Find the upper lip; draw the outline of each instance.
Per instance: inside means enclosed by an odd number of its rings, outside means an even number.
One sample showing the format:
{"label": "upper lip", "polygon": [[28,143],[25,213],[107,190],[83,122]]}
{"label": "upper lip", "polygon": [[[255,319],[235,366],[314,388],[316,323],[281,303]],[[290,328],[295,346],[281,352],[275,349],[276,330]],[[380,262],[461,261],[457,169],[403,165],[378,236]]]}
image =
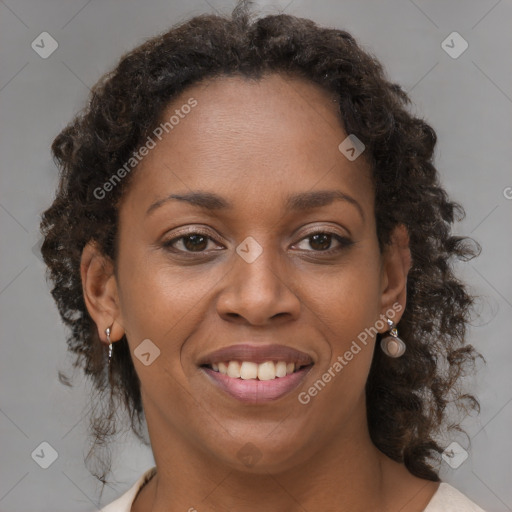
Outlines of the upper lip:
{"label": "upper lip", "polygon": [[297,350],[288,346],[276,344],[253,344],[246,343],[242,344],[233,345],[216,350],[200,358],[198,362],[198,366],[209,365],[220,362],[233,360],[241,362],[246,361],[254,362],[259,364],[268,361],[284,361],[288,363],[293,362],[297,365],[308,365],[314,362],[312,357],[305,353]]}

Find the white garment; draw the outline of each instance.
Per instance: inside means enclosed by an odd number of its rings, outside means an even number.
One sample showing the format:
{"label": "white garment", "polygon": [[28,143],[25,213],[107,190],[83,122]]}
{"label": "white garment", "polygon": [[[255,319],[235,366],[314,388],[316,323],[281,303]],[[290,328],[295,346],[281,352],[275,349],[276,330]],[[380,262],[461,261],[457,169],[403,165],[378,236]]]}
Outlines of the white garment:
{"label": "white garment", "polygon": [[[485,511],[452,486],[442,481],[436,492],[423,512],[485,512]],[[100,510],[103,512],[130,512],[133,503],[138,492],[142,487],[156,472],[156,467],[152,467],[145,472],[126,493]]]}

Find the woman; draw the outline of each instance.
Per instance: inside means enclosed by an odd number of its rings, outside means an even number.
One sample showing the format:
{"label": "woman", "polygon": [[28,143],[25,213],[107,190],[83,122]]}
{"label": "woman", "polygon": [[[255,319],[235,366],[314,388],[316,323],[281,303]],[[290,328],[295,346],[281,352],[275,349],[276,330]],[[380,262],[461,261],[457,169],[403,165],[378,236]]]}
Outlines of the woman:
{"label": "woman", "polygon": [[99,446],[114,432],[118,405],[126,407],[134,431],[142,438],[141,427],[145,420],[156,465],[104,511],[341,511],[482,511],[477,505],[438,477],[442,448],[435,437],[448,428],[445,407],[450,401],[467,410],[478,408],[478,402],[454,386],[479,354],[463,340],[473,299],[451,271],[451,260],[472,258],[477,252],[470,239],[452,236],[450,229],[461,207],[447,198],[431,160],[437,136],[431,127],[406,111],[407,94],[386,79],[381,64],[359,47],[348,32],[318,27],[312,21],[283,15],[252,20],[246,3],[240,3],[230,19],[201,15],[150,40],[123,57],[118,66],[95,86],[88,106],[55,140],[51,148],[63,172],[57,198],[43,216],[43,254],[55,285],[52,293],[71,332],[68,344],[107,406],[92,417],[91,424]]}

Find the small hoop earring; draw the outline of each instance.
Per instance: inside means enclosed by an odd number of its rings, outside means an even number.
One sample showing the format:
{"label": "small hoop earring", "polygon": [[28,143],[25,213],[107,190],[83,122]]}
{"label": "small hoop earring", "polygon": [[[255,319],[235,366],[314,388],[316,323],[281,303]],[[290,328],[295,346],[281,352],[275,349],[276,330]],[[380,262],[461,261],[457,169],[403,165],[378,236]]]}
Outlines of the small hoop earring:
{"label": "small hoop earring", "polygon": [[398,337],[398,331],[394,322],[390,319],[386,317],[387,322],[390,328],[386,336],[382,338],[380,345],[383,352],[388,356],[393,358],[397,358],[402,356],[406,350],[406,346],[403,340]]}
{"label": "small hoop earring", "polygon": [[111,328],[109,327],[108,326],[105,330],[105,332],[107,339],[108,344],[109,342],[108,361],[108,366],[110,367],[111,360],[113,347],[112,348],[112,343],[110,337],[111,332]]}

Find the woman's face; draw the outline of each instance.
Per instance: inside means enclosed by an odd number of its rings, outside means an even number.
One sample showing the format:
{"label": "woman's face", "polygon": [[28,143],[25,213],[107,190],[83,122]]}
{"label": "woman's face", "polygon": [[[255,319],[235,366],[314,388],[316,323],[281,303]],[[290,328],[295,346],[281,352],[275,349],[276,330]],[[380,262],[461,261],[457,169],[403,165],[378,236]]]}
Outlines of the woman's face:
{"label": "woman's face", "polygon": [[[346,436],[360,436],[366,427],[364,391],[375,343],[374,331],[368,336],[360,335],[377,324],[379,332],[386,331],[380,316],[398,303],[404,305],[407,258],[395,248],[381,255],[378,245],[370,173],[361,156],[351,161],[337,148],[347,136],[337,114],[337,106],[322,89],[305,81],[270,75],[258,81],[226,76],[188,89],[165,111],[165,121],[179,110],[181,115],[141,161],[120,207],[119,248],[113,295],[104,308],[113,316],[97,324],[101,332],[115,317],[113,341],[125,331],[140,382],[144,407],[153,446],[159,442],[177,443],[235,467],[259,471],[290,467]],[[192,109],[180,109],[192,98],[198,103]]]}

